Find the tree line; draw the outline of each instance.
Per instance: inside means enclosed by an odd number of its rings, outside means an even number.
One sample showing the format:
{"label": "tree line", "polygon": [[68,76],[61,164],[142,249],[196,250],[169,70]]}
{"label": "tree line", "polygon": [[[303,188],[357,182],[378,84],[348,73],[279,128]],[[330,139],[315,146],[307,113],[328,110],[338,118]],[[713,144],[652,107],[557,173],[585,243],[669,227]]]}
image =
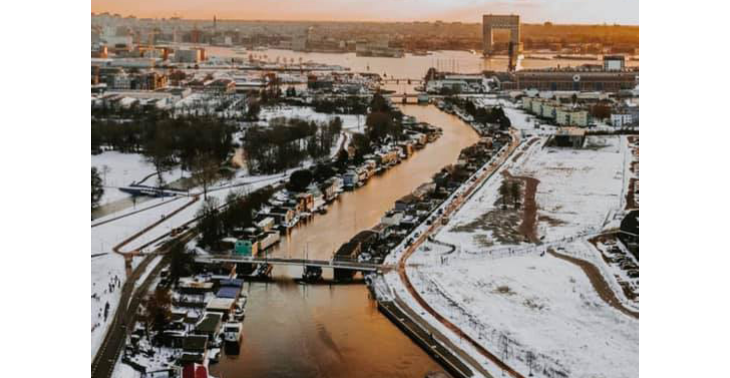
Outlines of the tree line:
{"label": "tree line", "polygon": [[[213,165],[217,167],[225,161],[232,151],[234,142],[232,135],[236,128],[225,121],[211,116],[191,117],[167,118],[146,117],[130,122],[119,122],[114,120],[92,121],[92,151],[100,151],[102,147],[125,152],[141,152],[155,167],[159,175],[163,172],[179,164],[183,169],[192,170],[197,167]],[[205,164],[200,163],[204,160]]]}
{"label": "tree line", "polygon": [[226,206],[221,206],[216,197],[209,197],[198,211],[197,216],[199,220],[196,227],[200,233],[199,246],[206,248],[217,249],[219,241],[223,238],[234,234],[239,230],[253,226],[254,216],[271,197],[275,191],[274,187],[268,186],[245,195],[240,193],[232,192],[225,199]]}
{"label": "tree line", "polygon": [[504,112],[501,106],[495,106],[490,108],[478,107],[469,99],[462,101],[456,101],[458,105],[462,106],[467,113],[472,116],[475,121],[484,124],[495,124],[499,125],[501,130],[507,130],[511,126],[511,122]]}
{"label": "tree line", "polygon": [[247,165],[250,172],[258,174],[270,174],[275,173],[298,166],[304,160],[310,158],[315,160],[329,155],[332,148],[342,130],[342,120],[337,117],[327,123],[320,123],[294,118],[275,118],[270,121],[268,127],[253,126],[247,130],[243,142]]}

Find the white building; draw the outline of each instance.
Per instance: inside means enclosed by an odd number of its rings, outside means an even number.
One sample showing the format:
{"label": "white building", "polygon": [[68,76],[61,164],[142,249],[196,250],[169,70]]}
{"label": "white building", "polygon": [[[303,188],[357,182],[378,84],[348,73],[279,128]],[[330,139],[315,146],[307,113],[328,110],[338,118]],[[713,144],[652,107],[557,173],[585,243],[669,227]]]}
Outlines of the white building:
{"label": "white building", "polygon": [[625,67],[625,57],[622,55],[608,55],[603,57],[603,65],[604,71],[622,71]]}
{"label": "white building", "polygon": [[556,121],[558,125],[563,126],[573,126],[588,127],[588,113],[586,110],[576,109],[572,109],[564,107],[559,107],[556,112]]}
{"label": "white building", "polygon": [[612,126],[617,127],[623,127],[632,125],[633,121],[633,116],[629,113],[612,113],[610,117],[610,122]]}

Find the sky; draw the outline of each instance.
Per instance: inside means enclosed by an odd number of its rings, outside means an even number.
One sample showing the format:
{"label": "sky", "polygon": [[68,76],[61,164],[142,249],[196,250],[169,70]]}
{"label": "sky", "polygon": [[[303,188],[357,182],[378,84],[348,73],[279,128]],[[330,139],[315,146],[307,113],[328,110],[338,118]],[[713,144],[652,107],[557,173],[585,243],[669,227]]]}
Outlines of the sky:
{"label": "sky", "polygon": [[92,11],[97,13],[108,12],[141,17],[165,18],[175,16],[191,19],[210,19],[215,15],[220,19],[259,20],[321,20],[344,21],[446,21],[481,22],[481,14],[519,14],[523,23],[539,23],[547,21],[564,24],[574,23],[587,24],[618,24],[639,25],[639,0],[92,0]]}

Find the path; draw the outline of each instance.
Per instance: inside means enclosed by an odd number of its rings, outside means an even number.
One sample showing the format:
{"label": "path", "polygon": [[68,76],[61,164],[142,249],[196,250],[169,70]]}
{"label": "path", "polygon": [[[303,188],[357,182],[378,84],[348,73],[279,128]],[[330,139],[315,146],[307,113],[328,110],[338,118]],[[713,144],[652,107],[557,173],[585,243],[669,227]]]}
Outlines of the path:
{"label": "path", "polygon": [[588,277],[594,289],[602,300],[608,304],[621,312],[638,320],[639,318],[639,313],[631,310],[623,306],[623,304],[619,301],[614,292],[601,274],[598,268],[588,261],[555,252],[552,248],[547,253],[555,257],[574,264],[580,267]]}
{"label": "path", "polygon": [[151,206],[142,208],[128,213],[124,214],[95,223],[92,224],[91,227],[92,228],[100,226],[118,220],[143,212],[157,207],[162,206],[174,201],[181,199],[183,197],[174,197],[174,198],[155,204]]}
{"label": "path", "polygon": [[[482,186],[504,165],[516,150],[521,143],[517,133],[513,131],[513,138],[512,142],[498,164],[490,164],[489,167],[480,178],[476,180],[468,190],[461,194],[458,198],[454,199],[441,216],[434,222],[432,226],[419,237],[405,252],[401,257],[398,266],[398,273],[401,280],[410,294],[419,304],[425,310],[447,328],[462,339],[466,341],[474,347],[480,354],[488,359],[504,371],[514,378],[524,378],[522,375],[510,367],[495,355],[482,346],[480,342],[476,341],[449,320],[444,317],[436,311],[420,296],[419,292],[415,289],[410,281],[406,272],[407,260],[427,238],[428,235],[437,231],[441,228],[441,223],[440,219],[445,219],[455,212]],[[485,371],[481,365],[477,364],[475,367],[479,369],[485,376],[492,377],[489,373]],[[455,353],[461,355],[468,354],[461,349],[456,349]]]}

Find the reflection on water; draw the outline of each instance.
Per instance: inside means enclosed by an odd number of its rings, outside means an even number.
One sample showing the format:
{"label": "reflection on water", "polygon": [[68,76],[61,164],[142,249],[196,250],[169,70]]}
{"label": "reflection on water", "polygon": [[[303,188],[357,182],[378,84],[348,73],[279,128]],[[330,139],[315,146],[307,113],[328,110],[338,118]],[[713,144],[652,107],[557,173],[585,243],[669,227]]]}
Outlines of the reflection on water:
{"label": "reflection on water", "polygon": [[[422,377],[430,371],[443,369],[379,312],[364,285],[301,285],[291,279],[301,276],[302,267],[275,267],[274,271],[275,281],[271,283],[248,283],[249,301],[239,356],[221,357],[221,362],[212,368],[213,373],[224,378],[243,377]],[[396,200],[428,180],[444,166],[455,162],[461,149],[476,142],[479,138],[474,131],[455,117],[441,112],[433,106],[406,105],[401,107],[405,113],[443,128],[444,133],[441,138],[403,163],[381,175],[373,177],[367,185],[353,192],[346,193],[328,209],[327,214],[317,216],[306,225],[295,229],[272,254],[276,256],[302,256],[308,252],[310,258],[329,258],[334,250],[360,230],[373,227]],[[332,273],[325,270],[325,277],[331,277]]]}

